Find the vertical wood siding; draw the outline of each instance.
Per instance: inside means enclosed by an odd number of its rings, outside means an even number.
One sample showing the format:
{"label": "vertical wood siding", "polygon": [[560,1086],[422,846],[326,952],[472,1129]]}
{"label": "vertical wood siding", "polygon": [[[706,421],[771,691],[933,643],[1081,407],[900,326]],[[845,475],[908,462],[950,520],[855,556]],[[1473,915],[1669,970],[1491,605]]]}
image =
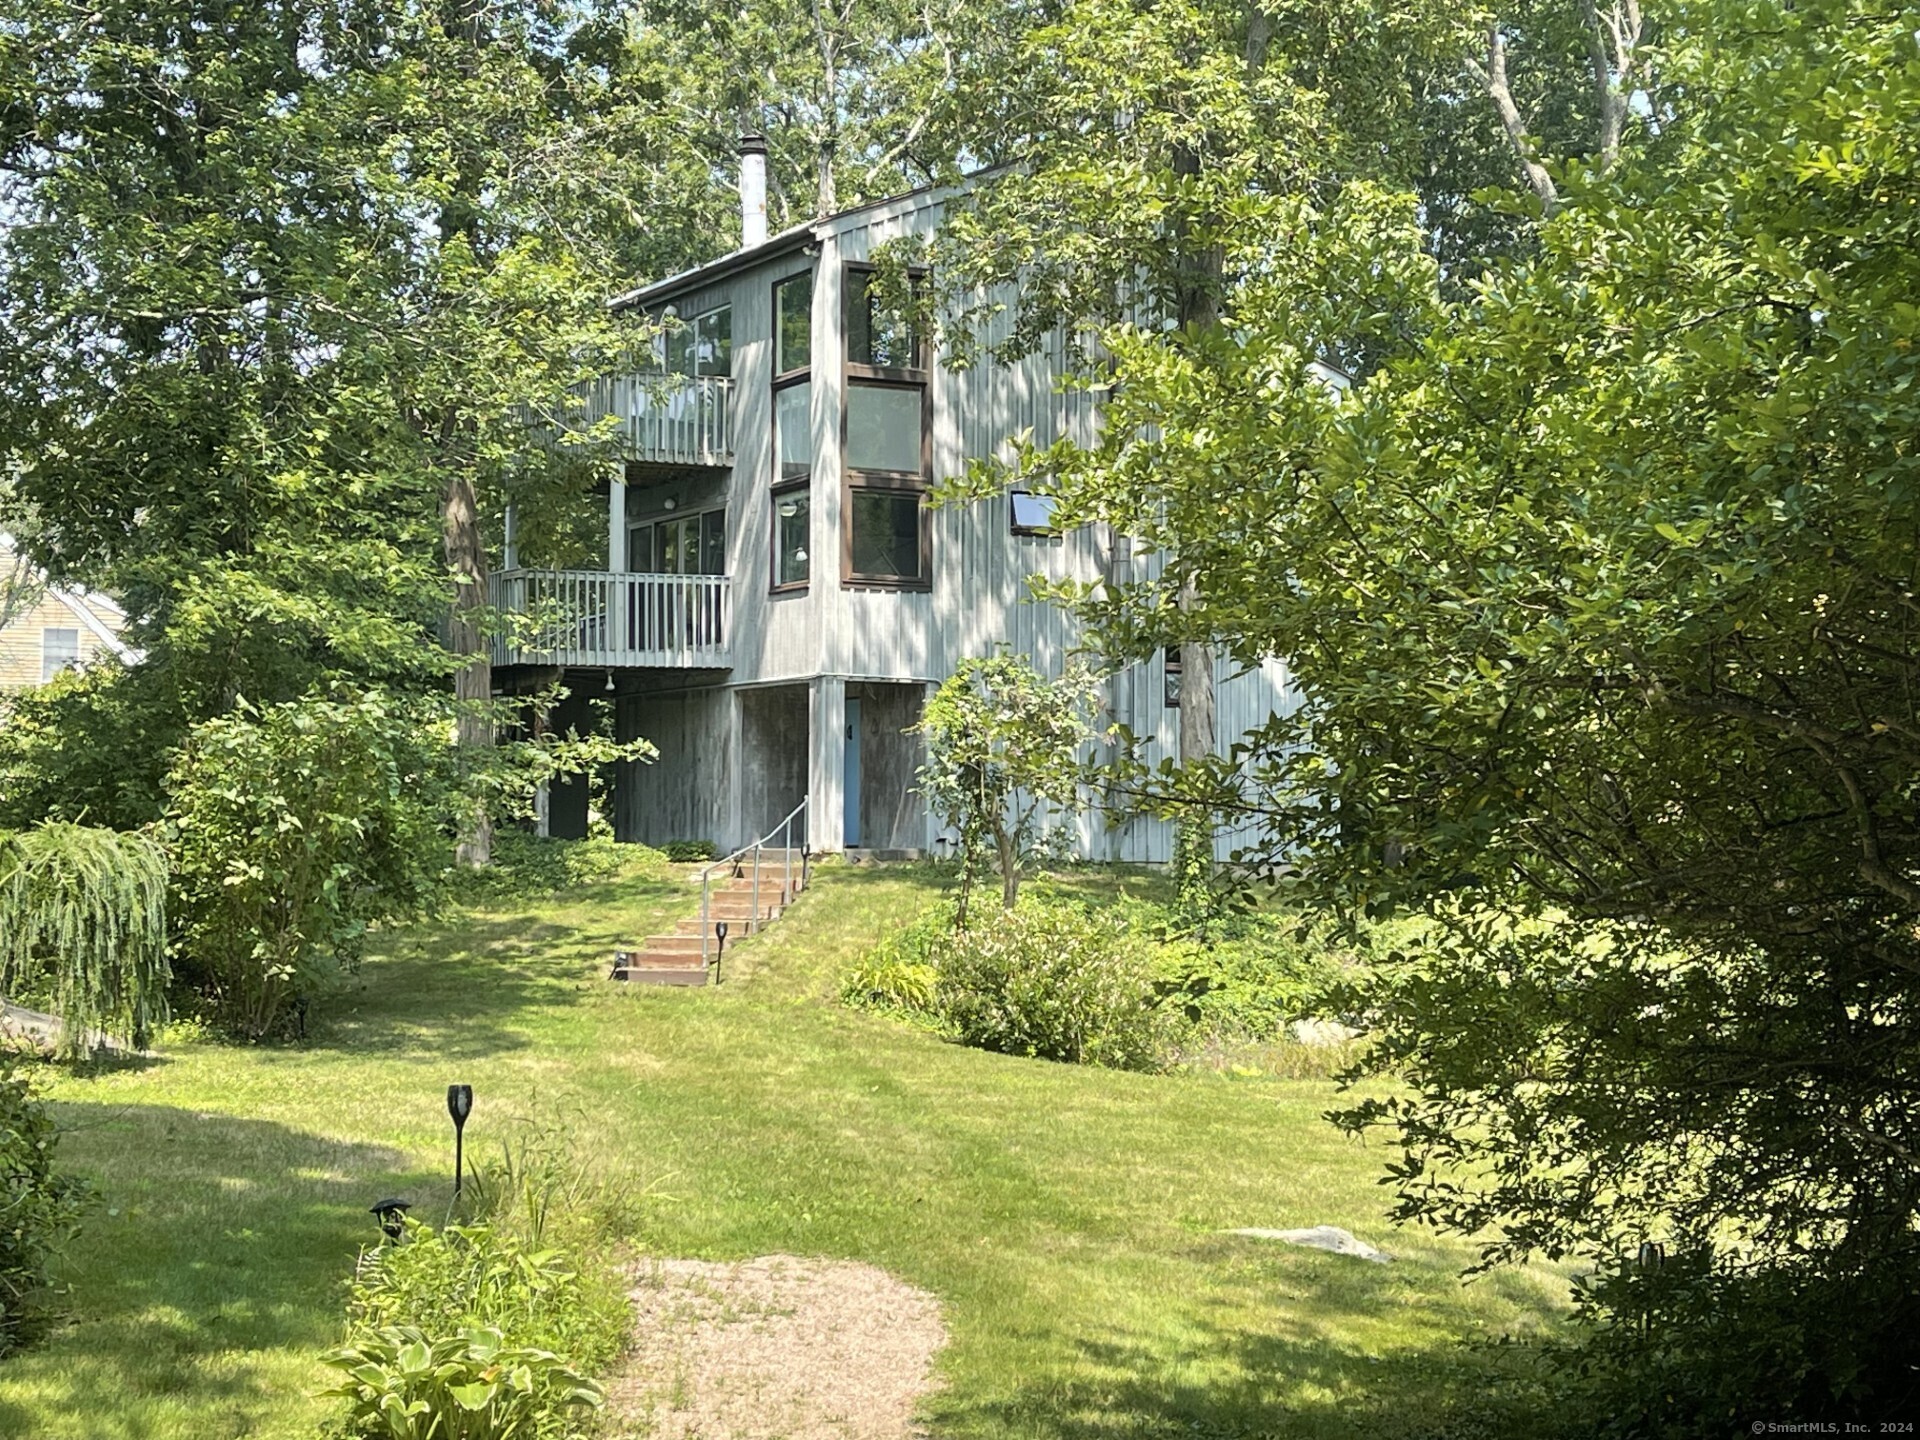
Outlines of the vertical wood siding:
{"label": "vertical wood siding", "polygon": [[[1130,554],[1103,526],[1086,526],[1056,537],[1014,536],[1006,497],[936,510],[931,517],[932,587],[927,593],[853,588],[841,585],[842,276],[845,264],[869,261],[885,241],[929,235],[940,217],[937,196],[922,196],[840,217],[821,230],[817,260],[791,254],[674,302],[684,316],[727,302],[733,306],[736,462],[729,491],[728,552],[733,585],[731,688],[806,681],[811,735],[788,740],[808,747],[812,843],[836,849],[844,780],[842,751],[847,685],[865,682],[940,682],[963,660],[1004,646],[1057,673],[1079,644],[1079,628],[1069,614],[1029,598],[1029,577],[1088,580],[1127,572],[1151,576],[1155,557]],[[930,379],[933,478],[957,476],[971,459],[1006,455],[1010,437],[1026,432],[1041,446],[1065,436],[1086,444],[1095,436],[1096,414],[1090,395],[1059,388],[1067,367],[1064,337],[1056,334],[1039,352],[1015,364],[978,363],[956,372],[935,357]],[[814,265],[810,584],[805,593],[771,596],[772,285]],[[743,841],[740,797],[694,801],[686,787],[723,781],[710,762],[669,761],[636,779],[665,793],[643,807],[648,830],[665,817],[708,817],[713,838],[728,846]],[[751,747],[726,706],[684,699],[672,707],[622,707],[641,733],[668,747],[727,752],[727,775],[739,774],[729,746]],[[1178,713],[1163,704],[1163,678],[1157,658],[1114,675],[1106,690],[1112,717],[1141,737],[1143,758],[1153,763],[1176,752]],[[1097,803],[1055,819],[1074,828],[1081,853],[1097,859],[1156,862],[1170,858],[1169,826]],[[1222,749],[1296,701],[1285,665],[1271,661],[1243,676],[1222,665],[1217,690],[1218,737]],[[933,823],[916,818],[914,840],[890,826],[889,841],[932,846]],[[1247,831],[1227,829],[1218,838],[1222,857],[1247,840]],[[989,344],[1005,336],[1012,317],[1002,314],[982,337]]]}

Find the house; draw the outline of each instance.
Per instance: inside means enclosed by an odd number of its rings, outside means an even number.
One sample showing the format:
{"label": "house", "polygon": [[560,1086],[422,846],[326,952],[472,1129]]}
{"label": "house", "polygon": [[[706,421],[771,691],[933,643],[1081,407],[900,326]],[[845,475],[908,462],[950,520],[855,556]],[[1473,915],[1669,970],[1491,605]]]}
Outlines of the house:
{"label": "house", "polygon": [[137,657],[119,638],[127,617],[117,604],[103,595],[47,584],[16,551],[12,538],[0,531],[0,694],[41,685],[66,669],[86,667],[105,653],[129,662]]}
{"label": "house", "polygon": [[[659,747],[660,760],[617,777],[611,818],[620,839],[712,841],[724,852],[765,834],[806,799],[805,838],[812,849],[936,852],[943,839],[913,785],[924,747],[911,731],[927,695],[965,659],[1004,646],[1056,671],[1079,641],[1073,616],[1028,598],[1028,578],[1121,579],[1156,561],[1099,525],[1056,534],[1046,499],[1016,491],[993,503],[931,508],[928,488],[1029,430],[1037,442],[1090,434],[1096,415],[1085,391],[1062,391],[1063,344],[1016,364],[947,368],[873,283],[879,246],[931,234],[951,193],[925,189],[767,236],[763,155],[751,140],[742,147],[742,247],[716,261],[636,290],[614,302],[671,321],[656,374],[610,377],[592,388],[591,417],[614,417],[627,457],[608,487],[606,569],[566,572],[522,568],[510,539],[490,600],[532,622],[494,651],[496,690],[524,694],[560,673],[576,697],[613,700],[620,739],[643,736]],[[1111,678],[1104,704],[1159,760],[1177,749],[1177,676],[1159,656]],[[1071,827],[1079,854],[1094,860],[1163,861],[1171,855],[1169,825],[1095,805],[1057,820]],[[1285,667],[1275,661],[1244,675],[1223,663],[1217,680],[1217,736],[1226,744],[1292,701]],[[556,793],[550,814],[555,834],[584,832],[584,797]]]}

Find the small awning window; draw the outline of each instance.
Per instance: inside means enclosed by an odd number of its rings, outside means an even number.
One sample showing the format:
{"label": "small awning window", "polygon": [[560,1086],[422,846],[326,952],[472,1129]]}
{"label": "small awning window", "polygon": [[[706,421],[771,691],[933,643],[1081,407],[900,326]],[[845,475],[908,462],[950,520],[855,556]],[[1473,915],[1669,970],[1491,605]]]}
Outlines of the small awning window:
{"label": "small awning window", "polygon": [[1011,492],[1011,532],[1017,535],[1051,535],[1056,533],[1054,518],[1056,501],[1054,497],[1017,489]]}

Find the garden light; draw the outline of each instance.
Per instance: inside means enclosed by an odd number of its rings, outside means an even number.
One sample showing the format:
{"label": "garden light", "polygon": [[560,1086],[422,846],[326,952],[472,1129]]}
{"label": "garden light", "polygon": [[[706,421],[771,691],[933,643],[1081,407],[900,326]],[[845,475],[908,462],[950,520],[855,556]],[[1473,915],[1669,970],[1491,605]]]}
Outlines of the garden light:
{"label": "garden light", "polygon": [[454,1084],[448,1086],[447,1107],[456,1129],[456,1158],[454,1194],[457,1198],[461,1194],[463,1179],[463,1139],[464,1125],[472,1109],[472,1087],[465,1084]]}
{"label": "garden light", "polygon": [[392,1241],[399,1241],[404,1231],[404,1219],[406,1211],[411,1208],[411,1202],[401,1198],[390,1197],[379,1200],[369,1208],[369,1213],[375,1216],[383,1233]]}

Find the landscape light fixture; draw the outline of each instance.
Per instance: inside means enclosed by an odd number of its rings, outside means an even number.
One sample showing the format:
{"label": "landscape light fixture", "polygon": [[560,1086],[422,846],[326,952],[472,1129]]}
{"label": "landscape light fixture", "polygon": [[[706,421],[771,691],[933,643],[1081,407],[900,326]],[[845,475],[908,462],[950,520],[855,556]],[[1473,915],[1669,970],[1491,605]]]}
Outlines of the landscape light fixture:
{"label": "landscape light fixture", "polygon": [[400,1240],[404,1232],[404,1219],[406,1211],[411,1208],[411,1202],[401,1198],[390,1197],[379,1200],[369,1208],[369,1213],[375,1216],[382,1231],[391,1242]]}
{"label": "landscape light fixture", "polygon": [[719,966],[724,954],[724,949],[729,929],[728,921],[723,920],[715,922],[714,929],[717,945],[714,963],[714,984],[719,984]]}
{"label": "landscape light fixture", "polygon": [[471,1085],[451,1084],[447,1092],[447,1107],[456,1129],[456,1157],[454,1194],[457,1198],[462,1192],[464,1166],[463,1161],[463,1136],[465,1123],[472,1110],[473,1097]]}

